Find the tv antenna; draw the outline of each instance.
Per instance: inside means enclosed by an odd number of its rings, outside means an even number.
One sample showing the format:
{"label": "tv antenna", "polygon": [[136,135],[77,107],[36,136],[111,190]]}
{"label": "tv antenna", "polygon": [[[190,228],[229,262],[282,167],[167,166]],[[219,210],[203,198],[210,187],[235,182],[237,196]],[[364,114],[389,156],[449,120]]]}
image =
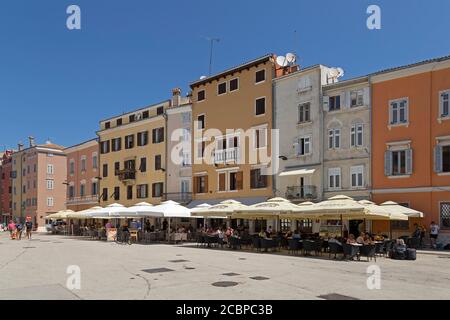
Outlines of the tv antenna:
{"label": "tv antenna", "polygon": [[209,76],[211,76],[212,72],[213,53],[214,42],[220,42],[220,38],[216,38],[206,37],[206,40],[210,41],[210,53],[209,70]]}

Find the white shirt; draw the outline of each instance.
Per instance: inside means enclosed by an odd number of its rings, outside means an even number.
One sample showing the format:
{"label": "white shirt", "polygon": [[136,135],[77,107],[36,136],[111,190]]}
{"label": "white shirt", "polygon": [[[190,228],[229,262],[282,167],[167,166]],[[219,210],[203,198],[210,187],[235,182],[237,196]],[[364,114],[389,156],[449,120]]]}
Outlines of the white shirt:
{"label": "white shirt", "polygon": [[430,226],[430,234],[434,235],[438,235],[440,227],[436,224],[434,224]]}

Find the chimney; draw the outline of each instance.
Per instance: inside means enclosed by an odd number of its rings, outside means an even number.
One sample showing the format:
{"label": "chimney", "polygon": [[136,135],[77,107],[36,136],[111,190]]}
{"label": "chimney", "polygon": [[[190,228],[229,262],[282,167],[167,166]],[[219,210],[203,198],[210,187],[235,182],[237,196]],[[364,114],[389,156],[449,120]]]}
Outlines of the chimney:
{"label": "chimney", "polygon": [[19,142],[18,145],[18,151],[22,151],[24,147],[23,143]]}
{"label": "chimney", "polygon": [[172,91],[172,107],[178,107],[180,105],[181,99],[181,89],[179,88],[174,88]]}
{"label": "chimney", "polygon": [[29,141],[29,146],[30,148],[35,146],[35,140],[33,136],[30,136],[28,137]]}

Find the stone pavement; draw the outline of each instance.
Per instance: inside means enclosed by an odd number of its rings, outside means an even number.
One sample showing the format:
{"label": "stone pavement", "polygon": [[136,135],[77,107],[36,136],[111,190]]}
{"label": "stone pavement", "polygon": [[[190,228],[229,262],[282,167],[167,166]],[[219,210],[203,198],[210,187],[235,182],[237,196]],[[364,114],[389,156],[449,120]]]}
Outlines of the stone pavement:
{"label": "stone pavement", "polygon": [[[351,262],[328,260],[328,255],[319,258],[254,252],[199,248],[195,244],[175,245],[160,244],[146,245],[127,245],[48,235],[36,235],[33,240],[11,241],[6,234],[0,234],[0,299],[208,299],[253,299],[257,300],[278,299],[322,299],[322,296],[331,294],[330,299],[341,298],[341,295],[359,299],[450,299],[450,256],[446,254],[418,254],[417,261],[401,261],[379,258],[374,262]],[[367,268],[375,263],[381,269],[381,290],[371,290],[367,289]],[[67,268],[72,265],[79,266],[81,273],[81,290],[69,290],[66,285],[68,277]]]}

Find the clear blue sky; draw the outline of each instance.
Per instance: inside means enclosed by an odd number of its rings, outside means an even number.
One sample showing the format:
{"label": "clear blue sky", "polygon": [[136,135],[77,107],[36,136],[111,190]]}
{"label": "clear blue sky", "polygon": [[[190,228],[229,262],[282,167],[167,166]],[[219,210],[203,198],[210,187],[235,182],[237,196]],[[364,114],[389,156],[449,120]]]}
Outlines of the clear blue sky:
{"label": "clear blue sky", "polygon": [[[299,55],[301,65],[306,66],[319,63],[345,68],[347,78],[366,74],[381,69],[450,54],[450,0],[302,0],[286,1],[240,0],[173,0],[169,1],[131,0],[1,0],[0,6],[0,149],[15,147],[19,140],[26,142],[28,135],[34,135],[39,143],[49,138],[56,143],[69,146],[94,137],[99,120],[169,98],[172,87],[180,86],[186,93],[189,83],[208,72],[209,44],[204,37],[211,36],[221,38],[214,56],[214,71],[219,71],[271,52],[281,54],[292,51]],[[369,31],[366,27],[366,10],[369,4],[379,4],[382,10],[382,31]],[[82,31],[69,31],[66,27],[66,8],[71,4],[80,5],[82,12]]]}

